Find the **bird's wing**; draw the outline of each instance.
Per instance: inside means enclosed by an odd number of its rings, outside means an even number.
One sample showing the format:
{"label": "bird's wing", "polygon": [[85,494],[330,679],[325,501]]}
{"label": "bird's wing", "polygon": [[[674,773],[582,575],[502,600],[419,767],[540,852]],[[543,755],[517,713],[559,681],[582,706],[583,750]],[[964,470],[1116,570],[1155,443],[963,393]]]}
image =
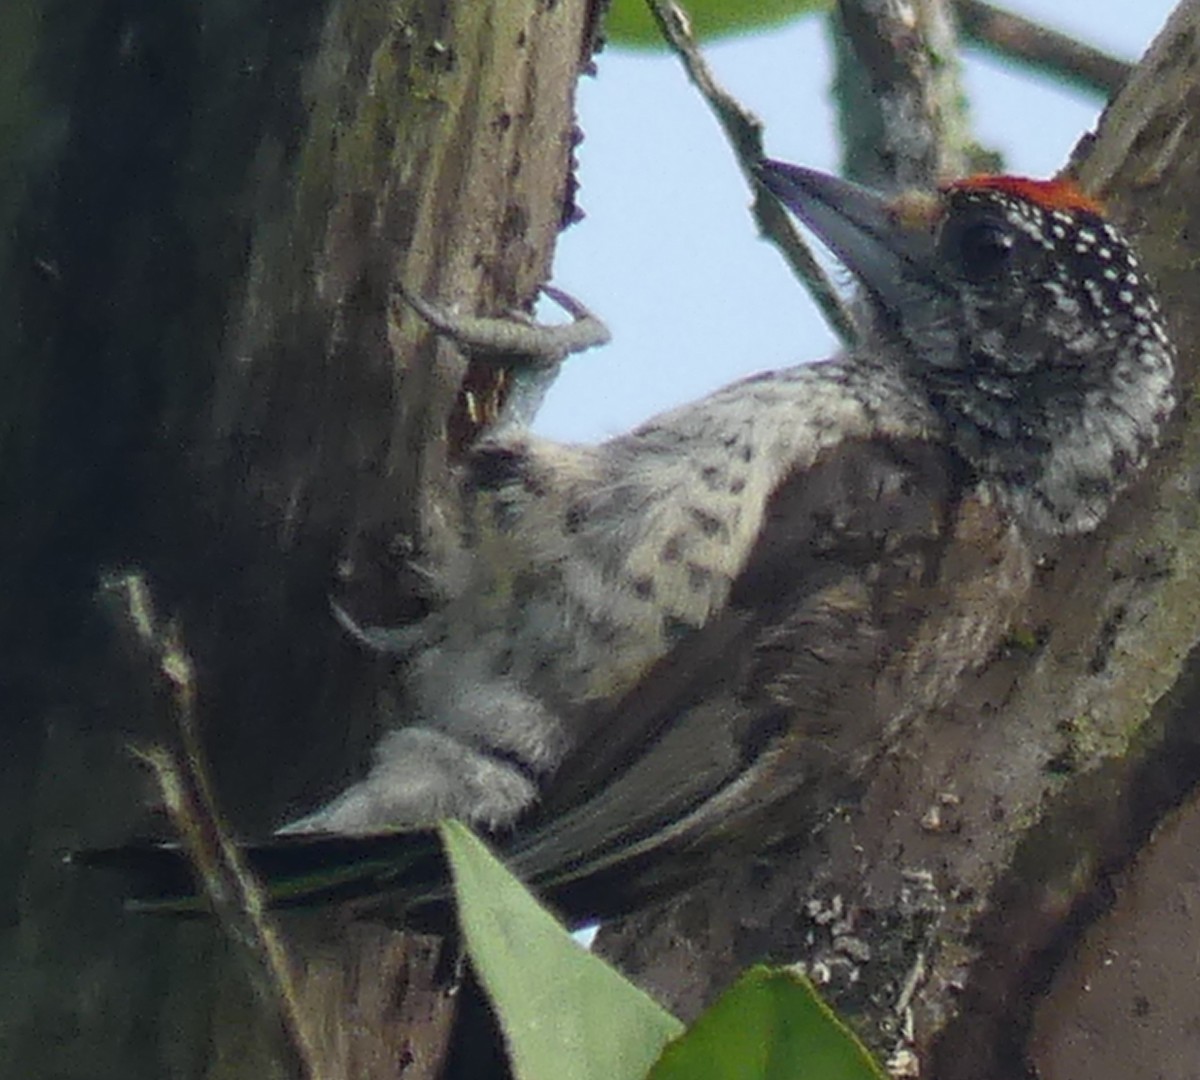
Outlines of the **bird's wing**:
{"label": "bird's wing", "polygon": [[[912,440],[848,440],[784,482],[773,496],[763,531],[721,614],[675,647],[630,694],[590,719],[591,738],[561,767],[539,805],[501,845],[512,866],[575,922],[617,915],[701,875],[715,848],[754,850],[804,834],[855,790],[866,769],[897,741],[907,719],[947,696],[962,671],[986,658],[1007,624],[1012,603],[995,602],[995,585],[1011,584],[1019,595],[1029,577],[1018,539],[1001,515],[974,496],[963,499],[964,472],[956,458],[935,442]],[[363,901],[368,911],[387,911],[395,896]]]}

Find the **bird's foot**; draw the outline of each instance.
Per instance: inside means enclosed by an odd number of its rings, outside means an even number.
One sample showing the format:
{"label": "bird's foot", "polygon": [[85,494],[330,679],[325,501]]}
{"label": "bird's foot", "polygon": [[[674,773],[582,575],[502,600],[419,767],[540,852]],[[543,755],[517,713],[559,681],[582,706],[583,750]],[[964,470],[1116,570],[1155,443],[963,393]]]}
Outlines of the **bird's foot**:
{"label": "bird's foot", "polygon": [[509,367],[524,366],[537,371],[549,371],[557,368],[567,357],[608,342],[610,334],[605,324],[584,305],[566,293],[552,286],[544,286],[542,291],[572,317],[572,321],[564,324],[540,324],[521,312],[499,317],[462,315],[435,304],[397,284],[397,294],[438,332],[448,337],[473,358],[501,362]]}

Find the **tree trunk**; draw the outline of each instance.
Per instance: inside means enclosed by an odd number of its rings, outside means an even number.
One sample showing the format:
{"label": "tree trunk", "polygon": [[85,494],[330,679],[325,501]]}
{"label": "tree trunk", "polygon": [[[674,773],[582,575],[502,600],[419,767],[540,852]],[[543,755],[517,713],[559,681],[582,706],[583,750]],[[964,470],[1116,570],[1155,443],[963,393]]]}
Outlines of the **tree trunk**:
{"label": "tree trunk", "polygon": [[[1200,674],[1200,577],[1197,573],[1195,506],[1200,433],[1193,402],[1200,334],[1200,207],[1195,199],[1200,146],[1190,133],[1200,113],[1200,2],[1186,0],[1104,118],[1096,137],[1082,143],[1073,171],[1137,240],[1180,347],[1181,412],[1150,473],[1095,535],[1063,543],[1036,567],[1034,586],[1003,648],[981,662],[947,708],[928,711],[906,730],[852,804],[837,809],[818,832],[770,858],[719,865],[702,888],[600,933],[599,947],[677,1014],[691,1018],[752,961],[803,962],[870,1043],[897,1067],[948,1080],[1026,1076],[1029,1032],[1038,1026],[1040,1062],[1067,1062],[1058,1076],[1101,1075],[1072,1063],[1071,1022],[1058,1021],[1059,1044],[1038,1001],[1082,923],[1103,907],[1112,869],[1124,865],[1200,778],[1200,731],[1195,722]],[[1125,1067],[1174,1078],[1195,1075],[1195,1060],[1164,1038]],[[1187,964],[1178,983],[1158,990],[1161,1001],[1195,1001],[1195,964]],[[1193,869],[1181,864],[1174,884],[1186,897],[1194,893]],[[1196,927],[1176,945],[1194,956]],[[930,664],[945,643],[930,641]],[[981,610],[998,599],[983,592]],[[1171,831],[1189,827],[1186,813]]]}
{"label": "tree trunk", "polygon": [[[385,673],[345,642],[328,614],[335,593],[370,620],[411,616],[415,599],[402,571],[410,554],[436,553],[447,540],[447,462],[471,428],[457,401],[464,361],[409,312],[390,310],[394,281],[442,302],[493,313],[528,304],[548,275],[555,235],[572,214],[573,85],[591,50],[592,5],[521,0],[168,4],[131,0],[69,6],[37,0],[0,11],[10,83],[1,103],[0,343],[9,373],[1,406],[0,504],[5,507],[0,645],[6,752],[0,770],[4,896],[0,1072],[7,1076],[271,1077],[286,1073],[269,1012],[257,1008],[235,950],[213,926],[120,917],[116,899],[59,863],[62,851],[146,832],[148,783],[127,747],[171,738],[169,710],[144,664],[131,663],[96,599],[102,575],[135,566],[145,572],[160,610],[177,620],[197,668],[199,715],[223,806],[239,833],[261,832],[330,793],[363,763],[378,721],[375,700]],[[354,1077],[435,1075],[451,1017],[453,963],[433,941],[311,917],[288,928],[302,944],[304,998],[320,1012],[327,1072]],[[478,398],[497,390],[485,370],[474,374]]]}

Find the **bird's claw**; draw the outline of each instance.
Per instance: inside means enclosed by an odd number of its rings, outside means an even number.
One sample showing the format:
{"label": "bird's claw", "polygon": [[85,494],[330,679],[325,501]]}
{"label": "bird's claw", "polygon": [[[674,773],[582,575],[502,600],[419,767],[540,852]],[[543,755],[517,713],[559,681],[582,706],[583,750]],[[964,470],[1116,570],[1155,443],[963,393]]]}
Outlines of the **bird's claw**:
{"label": "bird's claw", "polygon": [[363,626],[335,601],[330,599],[330,607],[335,620],[356,642],[372,652],[403,656],[410,654],[423,642],[424,636],[420,624],[397,627]]}
{"label": "bird's claw", "polygon": [[451,339],[473,358],[503,362],[507,366],[525,366],[538,370],[550,370],[558,367],[566,357],[606,343],[610,340],[610,334],[603,322],[579,301],[553,286],[544,286],[543,291],[573,318],[569,323],[548,325],[538,323],[521,313],[504,316],[477,316],[455,313],[422,297],[397,282],[396,294],[437,331]]}

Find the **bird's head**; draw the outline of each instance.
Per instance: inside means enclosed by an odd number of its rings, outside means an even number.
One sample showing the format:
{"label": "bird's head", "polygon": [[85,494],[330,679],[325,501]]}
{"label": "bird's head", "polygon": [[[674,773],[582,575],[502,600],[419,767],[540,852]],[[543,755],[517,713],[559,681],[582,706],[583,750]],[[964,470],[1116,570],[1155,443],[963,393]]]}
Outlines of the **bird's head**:
{"label": "bird's head", "polygon": [[1060,534],[1095,529],[1117,494],[1142,467],[1174,405],[1173,352],[1161,312],[1131,246],[1091,199],[1069,182],[980,175],[926,192],[887,197],[841,179],[770,160],[760,167],[759,178],[844,264],[861,286],[868,318],[854,355],[900,366],[944,421],[948,440],[1025,522],[1043,533]]}

